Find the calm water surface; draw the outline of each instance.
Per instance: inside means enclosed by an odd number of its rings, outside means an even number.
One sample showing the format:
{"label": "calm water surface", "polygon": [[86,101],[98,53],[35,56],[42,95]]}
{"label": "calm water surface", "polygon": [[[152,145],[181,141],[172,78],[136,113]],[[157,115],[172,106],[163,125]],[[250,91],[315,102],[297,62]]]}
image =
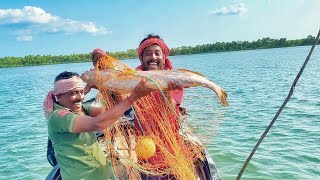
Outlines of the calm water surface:
{"label": "calm water surface", "polygon": [[[189,111],[191,124],[198,132],[215,133],[214,137],[207,141],[207,147],[214,160],[223,179],[235,179],[242,166],[260,137],[287,96],[292,83],[304,61],[311,47],[286,48],[244,51],[170,57],[176,68],[184,68],[201,73],[225,89],[228,93],[230,106],[221,108],[213,91],[203,88],[190,88],[186,90],[185,98],[183,104]],[[82,73],[91,67],[91,63],[51,65],[32,67],[4,68],[0,70],[0,112],[0,179],[44,179],[50,171],[51,167],[46,159],[47,127],[42,111],[42,102],[47,93],[52,87],[54,77],[64,70]],[[320,47],[317,47],[299,82],[291,99],[259,148],[244,173],[241,179],[320,179],[320,54]],[[133,67],[138,65],[138,60],[126,60],[125,63]]]}

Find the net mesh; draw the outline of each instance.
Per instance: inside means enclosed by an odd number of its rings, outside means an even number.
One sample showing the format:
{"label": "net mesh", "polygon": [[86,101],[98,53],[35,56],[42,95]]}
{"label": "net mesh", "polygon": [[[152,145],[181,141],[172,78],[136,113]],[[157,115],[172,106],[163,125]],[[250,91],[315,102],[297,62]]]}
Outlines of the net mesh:
{"label": "net mesh", "polygon": [[[116,179],[141,179],[141,173],[152,177],[153,175],[173,177],[177,179],[196,179],[197,175],[194,163],[196,160],[205,158],[203,153],[204,147],[197,142],[187,140],[191,132],[186,126],[186,119],[182,117],[177,108],[172,105],[170,92],[164,92],[160,89],[153,92],[149,95],[141,98],[132,105],[135,122],[127,118],[123,117],[104,131],[105,136],[99,139],[110,162]],[[109,56],[107,56],[100,60],[95,70],[98,81],[96,85],[99,90],[98,97],[103,108],[108,109],[112,107],[116,104],[115,97],[126,98],[128,94],[118,94],[105,89],[103,83],[106,77],[101,77],[99,71],[102,69],[111,69],[130,74],[136,72],[126,65],[115,59]],[[121,77],[107,77],[110,78],[117,78],[121,84]],[[150,158],[141,156],[141,150],[146,155]],[[155,153],[152,148],[152,143],[156,147]],[[145,149],[139,150],[140,154],[137,151],[140,147]],[[188,129],[188,134],[184,132]],[[146,140],[138,143],[142,139]]]}

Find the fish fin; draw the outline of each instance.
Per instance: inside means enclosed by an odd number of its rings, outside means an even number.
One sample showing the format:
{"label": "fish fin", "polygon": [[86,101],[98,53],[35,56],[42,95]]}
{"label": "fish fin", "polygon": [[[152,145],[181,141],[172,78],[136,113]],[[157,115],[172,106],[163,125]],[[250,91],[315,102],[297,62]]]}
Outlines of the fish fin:
{"label": "fish fin", "polygon": [[200,76],[205,77],[205,76],[197,72],[185,69],[176,69],[183,72],[188,72],[199,75]]}
{"label": "fish fin", "polygon": [[123,73],[129,74],[133,74],[137,72],[135,71],[137,70],[131,69],[127,68],[129,69],[125,69],[124,68]]}

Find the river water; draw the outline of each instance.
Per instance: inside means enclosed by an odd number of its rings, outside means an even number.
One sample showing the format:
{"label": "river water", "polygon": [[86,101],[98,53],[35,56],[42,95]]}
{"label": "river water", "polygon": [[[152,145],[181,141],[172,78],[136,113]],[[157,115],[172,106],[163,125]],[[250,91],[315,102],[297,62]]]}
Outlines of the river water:
{"label": "river water", "polygon": [[[187,88],[183,104],[188,110],[190,123],[198,134],[205,142],[207,149],[213,158],[223,179],[235,179],[245,161],[251,152],[256,143],[286,98],[295,77],[302,65],[311,47],[301,47],[255,50],[179,56],[170,57],[176,68],[183,68],[201,73],[217,84],[225,89],[229,97],[229,107],[223,107],[219,104],[214,93],[207,88]],[[42,110],[43,99],[51,88],[56,75],[63,71],[71,71],[82,73],[91,67],[91,63],[76,63],[74,64],[64,64],[0,69],[0,111],[0,179],[44,179],[50,171],[51,167],[46,159],[47,127]],[[320,179],[320,54],[320,48],[318,45],[295,89],[293,96],[260,146],[244,173],[241,179]],[[136,59],[122,61],[132,67],[136,67],[140,62]],[[88,98],[93,97],[93,92],[88,95]]]}

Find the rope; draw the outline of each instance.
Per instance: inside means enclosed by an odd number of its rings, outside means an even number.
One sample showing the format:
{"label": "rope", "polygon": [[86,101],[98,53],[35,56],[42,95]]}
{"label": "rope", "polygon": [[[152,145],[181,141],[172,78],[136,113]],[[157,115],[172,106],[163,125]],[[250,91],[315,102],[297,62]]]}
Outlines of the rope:
{"label": "rope", "polygon": [[[145,78],[153,82],[157,87],[165,101],[168,105],[171,111],[176,115],[177,119],[178,119],[179,119],[179,115],[176,112],[174,108],[170,102],[169,104],[169,101],[165,94],[164,93],[161,87],[155,80],[148,76],[136,75],[137,76]],[[142,126],[140,122],[140,121],[136,115],[136,114],[133,107],[132,108],[133,110],[138,123],[140,128],[141,129],[143,134],[144,134]],[[182,125],[180,121],[178,120],[179,126],[182,127]],[[186,132],[182,131],[183,134]]]}
{"label": "rope", "polygon": [[314,43],[304,63],[296,77],[292,85],[288,95],[284,102],[272,120],[269,125],[264,132],[257,143],[249,156],[244,164],[237,177],[236,180],[239,180],[248,164],[251,159],[259,146],[271,128],[282,111],[291,97],[295,88],[296,85],[308,62],[312,54],[314,49],[318,42],[320,34],[320,28],[319,31]]}
{"label": "rope", "polygon": [[114,171],[114,168],[111,161],[109,161],[109,165],[111,168],[112,173],[115,180],[117,180],[117,178]]}
{"label": "rope", "polygon": [[[145,170],[141,168],[137,165],[129,160],[114,147],[111,145],[111,148],[122,158],[129,164],[133,167],[144,173],[152,175],[156,175],[156,173],[154,172]],[[113,172],[115,178],[116,178],[113,168],[112,164],[109,164],[112,168],[112,172]],[[108,139],[105,139],[106,143],[110,144],[112,143],[107,140]],[[109,162],[111,163],[111,161]]]}

